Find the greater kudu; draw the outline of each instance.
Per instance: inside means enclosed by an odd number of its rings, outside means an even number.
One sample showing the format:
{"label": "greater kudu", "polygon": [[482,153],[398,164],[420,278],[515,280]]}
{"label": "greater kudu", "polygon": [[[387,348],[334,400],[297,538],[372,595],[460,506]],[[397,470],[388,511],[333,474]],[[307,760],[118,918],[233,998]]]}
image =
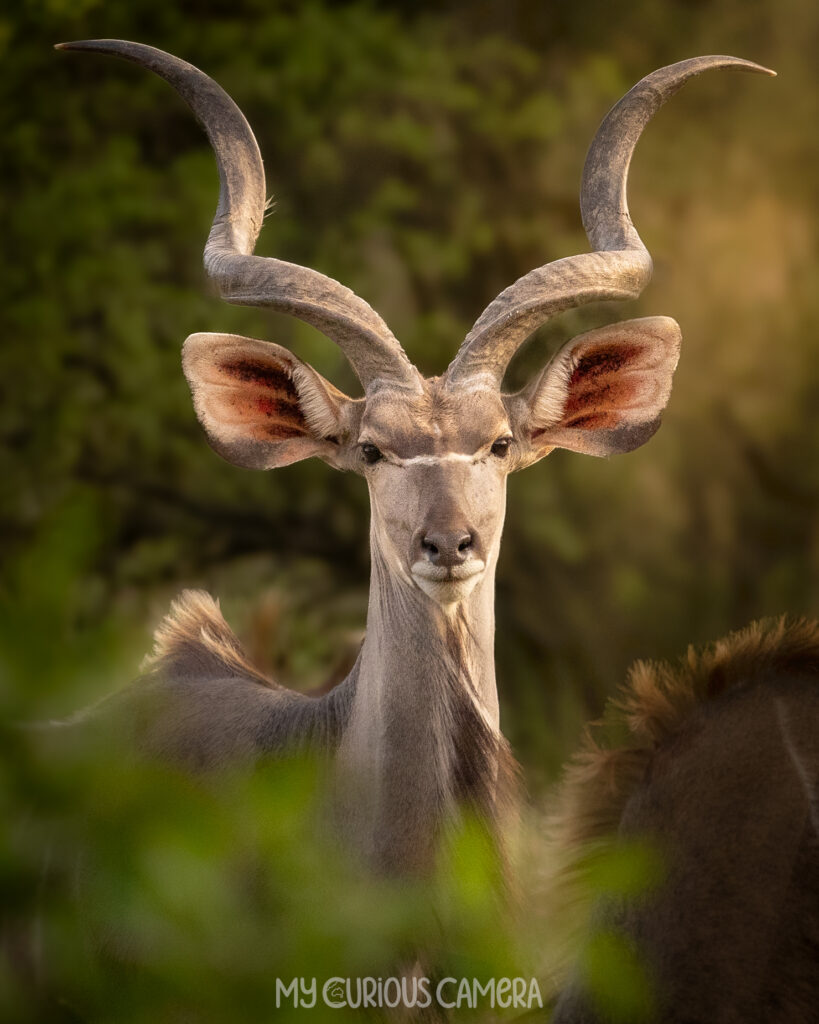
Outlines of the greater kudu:
{"label": "greater kudu", "polygon": [[753,63],[724,55],[694,58],[654,72],[632,89],[607,115],[590,148],[583,175],[581,209],[592,252],[553,262],[530,272],[502,292],[482,313],[443,376],[424,379],[381,318],[346,287],[311,269],[252,254],[265,212],[265,181],[258,146],[243,115],[225,92],[195,67],[151,47],[122,41],[100,40],[63,44],[62,48],[110,53],[142,65],[168,81],[189,105],[209,136],[220,172],[220,198],[204,256],[205,268],[227,301],[282,310],[318,328],[341,347],[364,387],[364,398],[351,400],[288,350],[274,344],[231,335],[195,334],[185,341],[182,359],[199,419],[214,450],[238,466],[269,470],[311,456],[364,477],[370,491],[372,572],[366,638],[351,675],[324,698],[312,699],[273,684],[250,665],[212,600],[201,592],[183,595],[159,630],[153,667],[134,692],[162,694],[172,706],[150,722],[141,741],[153,750],[203,767],[245,756],[271,755],[297,744],[331,751],[338,772],[340,818],[370,864],[386,872],[416,872],[428,866],[441,831],[463,803],[474,807],[491,822],[498,814],[502,784],[512,760],[500,730],[493,651],[495,574],[504,515],[506,477],[560,447],[601,457],[631,451],[653,436],[667,401],[679,352],[680,330],[671,318],[657,317],[621,322],[575,337],[517,394],[501,391],[505,370],[520,345],[551,316],[585,303],[638,297],[651,277],[652,261],[629,217],[625,187],[631,155],[642,131],[658,108],[690,78],[710,68],[768,72]]}

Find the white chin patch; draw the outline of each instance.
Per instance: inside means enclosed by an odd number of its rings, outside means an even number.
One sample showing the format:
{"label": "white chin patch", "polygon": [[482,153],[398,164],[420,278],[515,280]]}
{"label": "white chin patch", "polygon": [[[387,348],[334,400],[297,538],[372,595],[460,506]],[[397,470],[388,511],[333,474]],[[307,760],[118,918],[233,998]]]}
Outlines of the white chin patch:
{"label": "white chin patch", "polygon": [[481,577],[485,567],[484,562],[477,559],[451,568],[435,566],[427,562],[416,562],[411,568],[412,577],[417,586],[432,599],[442,606],[446,606],[460,603],[471,594]]}

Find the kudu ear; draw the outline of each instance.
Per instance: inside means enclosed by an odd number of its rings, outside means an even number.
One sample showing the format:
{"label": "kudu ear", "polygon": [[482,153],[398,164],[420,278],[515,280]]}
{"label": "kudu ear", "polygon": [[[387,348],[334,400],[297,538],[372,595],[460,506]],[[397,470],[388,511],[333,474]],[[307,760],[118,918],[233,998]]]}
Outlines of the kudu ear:
{"label": "kudu ear", "polygon": [[213,449],[229,462],[246,468],[267,469],[279,467],[315,455],[337,466],[343,442],[350,435],[359,401],[347,397],[308,365],[280,346],[271,343],[229,334],[200,333],[189,336],[184,345],[182,356],[183,369],[191,389],[196,413]]}
{"label": "kudu ear", "polygon": [[631,451],[645,443],[657,430],[662,412],[669,398],[673,373],[678,361],[681,336],[680,328],[674,320],[666,317],[653,317],[617,323],[580,335],[566,344],[544,370],[522,391],[509,399],[517,437],[531,448],[524,464],[534,462],[556,447],[597,456],[606,456]]}

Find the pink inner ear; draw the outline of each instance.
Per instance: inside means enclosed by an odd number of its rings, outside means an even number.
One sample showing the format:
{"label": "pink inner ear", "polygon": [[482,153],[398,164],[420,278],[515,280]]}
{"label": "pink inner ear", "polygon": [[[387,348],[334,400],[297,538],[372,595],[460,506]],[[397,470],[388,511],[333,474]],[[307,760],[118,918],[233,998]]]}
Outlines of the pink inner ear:
{"label": "pink inner ear", "polygon": [[641,367],[647,346],[621,344],[616,346],[607,345],[591,349],[583,353],[572,373],[567,386],[568,396],[562,420],[562,426],[580,429],[613,429],[622,422],[621,412],[635,405],[643,394],[645,381],[642,374],[631,372]]}
{"label": "pink inner ear", "polygon": [[250,358],[239,358],[219,363],[220,385],[211,396],[212,411],[242,426],[247,435],[254,440],[274,441],[309,435],[309,429],[300,407],[298,392],[290,376],[284,368],[268,362]]}
{"label": "pink inner ear", "polygon": [[539,453],[546,445],[601,456],[630,451],[644,443],[656,430],[669,397],[672,378],[679,354],[680,333],[677,324],[669,318],[654,317],[629,321],[592,331],[569,342],[523,394],[532,439]]}

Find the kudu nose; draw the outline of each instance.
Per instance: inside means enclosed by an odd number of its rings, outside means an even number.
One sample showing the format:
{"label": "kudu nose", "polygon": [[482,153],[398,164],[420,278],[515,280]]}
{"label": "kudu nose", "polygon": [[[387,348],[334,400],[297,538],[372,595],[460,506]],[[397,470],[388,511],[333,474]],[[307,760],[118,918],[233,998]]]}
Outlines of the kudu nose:
{"label": "kudu nose", "polygon": [[464,530],[446,532],[440,531],[428,531],[421,539],[420,544],[423,554],[433,565],[444,566],[454,566],[465,562],[469,556],[473,546],[473,534]]}

